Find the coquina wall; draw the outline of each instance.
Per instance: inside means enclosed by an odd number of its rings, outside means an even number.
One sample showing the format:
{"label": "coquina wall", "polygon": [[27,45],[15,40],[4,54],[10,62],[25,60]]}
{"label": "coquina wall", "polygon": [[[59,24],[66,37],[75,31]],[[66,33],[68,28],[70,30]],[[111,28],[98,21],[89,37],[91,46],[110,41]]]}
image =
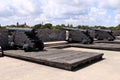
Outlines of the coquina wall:
{"label": "coquina wall", "polygon": [[[38,29],[38,34],[37,35],[43,42],[56,41],[62,41],[66,40],[66,31],[64,30],[46,30]],[[8,31],[6,29],[2,29],[1,27],[0,32],[0,46],[2,46],[4,48],[8,47]]]}
{"label": "coquina wall", "polygon": [[2,48],[6,48],[8,45],[8,31],[5,29],[0,29],[0,46],[2,46]]}
{"label": "coquina wall", "polygon": [[62,41],[66,40],[66,31],[64,30],[46,30],[38,29],[38,34],[37,35],[43,42],[56,41]]}

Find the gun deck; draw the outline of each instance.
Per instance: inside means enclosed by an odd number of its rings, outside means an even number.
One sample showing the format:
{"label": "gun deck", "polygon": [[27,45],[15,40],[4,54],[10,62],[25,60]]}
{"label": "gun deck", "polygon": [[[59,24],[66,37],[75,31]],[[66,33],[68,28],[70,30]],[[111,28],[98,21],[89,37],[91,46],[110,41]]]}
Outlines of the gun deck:
{"label": "gun deck", "polygon": [[89,63],[93,63],[95,61],[101,60],[103,55],[102,53],[87,52],[75,51],[68,50],[54,49],[46,49],[48,50],[37,52],[25,52],[22,50],[8,50],[4,52],[4,55],[7,56],[16,58],[25,60],[35,62],[42,64],[43,64],[55,67],[64,69],[69,70],[73,70],[79,67],[79,66],[83,66],[83,64]]}

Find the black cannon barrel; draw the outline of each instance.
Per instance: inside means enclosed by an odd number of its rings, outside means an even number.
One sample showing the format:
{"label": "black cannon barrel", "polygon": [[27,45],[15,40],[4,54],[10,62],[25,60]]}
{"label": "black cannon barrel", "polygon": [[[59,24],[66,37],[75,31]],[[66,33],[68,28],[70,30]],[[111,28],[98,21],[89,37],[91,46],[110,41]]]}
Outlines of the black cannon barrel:
{"label": "black cannon barrel", "polygon": [[109,32],[113,32],[111,30],[103,29],[93,29],[96,31],[102,31]]}
{"label": "black cannon barrel", "polygon": [[44,48],[44,44],[41,39],[39,39],[37,35],[35,34],[37,34],[37,30],[36,29],[28,28],[8,28],[9,36],[9,42],[10,46],[14,48],[18,47],[24,49],[25,51],[36,50],[43,50]]}
{"label": "black cannon barrel", "polygon": [[62,29],[68,31],[68,37],[67,35],[68,39],[68,42],[78,42],[84,44],[92,44],[93,43],[93,39],[89,34],[88,30],[81,29],[71,28],[64,28]]}
{"label": "black cannon barrel", "polygon": [[116,36],[120,36],[120,30],[117,30],[113,32],[113,35]]}
{"label": "black cannon barrel", "polygon": [[90,32],[94,34],[94,38],[96,38],[98,40],[106,40],[111,41],[115,40],[115,36],[114,36],[112,31],[111,30],[103,29],[90,29],[91,31]]}

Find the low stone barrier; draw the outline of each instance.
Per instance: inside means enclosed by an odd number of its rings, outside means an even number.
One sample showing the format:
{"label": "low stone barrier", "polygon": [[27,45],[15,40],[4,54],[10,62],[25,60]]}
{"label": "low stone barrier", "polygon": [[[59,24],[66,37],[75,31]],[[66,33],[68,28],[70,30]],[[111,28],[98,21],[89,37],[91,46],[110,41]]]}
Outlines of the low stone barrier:
{"label": "low stone barrier", "polygon": [[43,42],[56,41],[62,41],[66,40],[66,34],[65,30],[46,30],[38,29],[38,34],[37,35]]}
{"label": "low stone barrier", "polygon": [[0,45],[3,49],[7,47],[8,45],[8,31],[5,29],[0,29]]}

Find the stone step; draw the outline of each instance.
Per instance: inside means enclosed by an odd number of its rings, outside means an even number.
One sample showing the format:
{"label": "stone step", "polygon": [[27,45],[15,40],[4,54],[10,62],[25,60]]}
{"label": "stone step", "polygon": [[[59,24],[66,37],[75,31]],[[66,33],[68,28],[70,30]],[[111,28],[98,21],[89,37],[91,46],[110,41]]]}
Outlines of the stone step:
{"label": "stone step", "polygon": [[67,44],[69,42],[65,41],[56,41],[52,42],[44,42],[45,47],[55,46],[60,45]]}

